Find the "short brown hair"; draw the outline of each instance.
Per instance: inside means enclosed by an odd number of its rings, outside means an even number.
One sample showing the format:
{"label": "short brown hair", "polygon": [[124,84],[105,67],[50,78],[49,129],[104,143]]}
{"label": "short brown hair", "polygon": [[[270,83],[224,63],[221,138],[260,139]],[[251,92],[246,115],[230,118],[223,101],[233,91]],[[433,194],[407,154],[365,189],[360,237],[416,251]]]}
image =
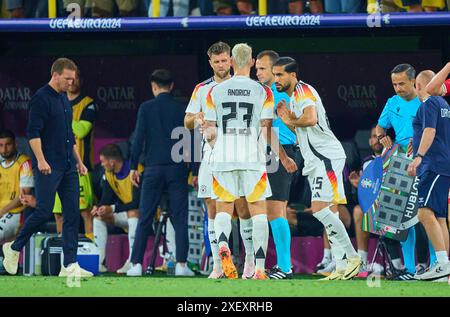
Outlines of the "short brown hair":
{"label": "short brown hair", "polygon": [[111,143],[106,145],[100,150],[99,155],[101,155],[105,157],[107,159],[113,159],[119,161],[123,161],[124,159],[124,157],[120,148],[117,144],[115,144]]}
{"label": "short brown hair", "polygon": [[229,45],[223,42],[220,41],[215,43],[210,46],[207,52],[208,57],[211,58],[212,55],[218,55],[224,53],[228,53],[230,56],[231,49]]}
{"label": "short brown hair", "polygon": [[51,71],[51,75],[56,72],[57,73],[60,75],[63,73],[64,69],[66,69],[74,71],[78,71],[78,69],[75,63],[71,60],[67,58],[59,58],[52,64]]}

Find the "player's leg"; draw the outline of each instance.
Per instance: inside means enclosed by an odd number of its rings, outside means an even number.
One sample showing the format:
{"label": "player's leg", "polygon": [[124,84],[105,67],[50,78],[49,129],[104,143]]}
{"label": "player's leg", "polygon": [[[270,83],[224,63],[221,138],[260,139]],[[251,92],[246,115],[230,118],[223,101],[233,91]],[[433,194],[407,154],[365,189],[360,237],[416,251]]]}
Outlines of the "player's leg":
{"label": "player's leg", "polygon": [[[213,269],[208,278],[215,279],[223,277],[222,267],[219,255],[219,250],[218,241],[216,238],[215,224],[216,210],[216,201],[213,199],[211,199],[212,191],[212,185],[213,181],[212,172],[207,160],[206,159],[201,162],[199,170],[198,183],[199,192],[198,190],[198,198],[203,198],[207,209],[208,219],[208,235],[210,243],[213,260]],[[210,155],[210,153],[206,153],[202,156],[208,158]]]}
{"label": "player's leg", "polygon": [[[268,219],[271,227],[277,256],[277,265],[273,270],[273,274],[269,273],[269,278],[289,278],[292,276],[291,263],[291,255],[290,251],[291,243],[291,232],[289,224],[287,220],[286,213],[287,203],[289,199],[290,189],[292,178],[292,174],[288,173],[282,164],[279,165],[276,171],[272,173],[268,173],[268,178],[273,196],[267,198],[266,202]],[[293,146],[283,146],[288,156],[293,159],[295,158],[295,152]]]}
{"label": "player's leg", "polygon": [[240,198],[235,201],[235,206],[240,222],[240,234],[244,245],[245,253],[245,257],[244,268],[242,276],[242,279],[248,279],[253,277],[255,270],[254,250],[252,237],[253,235],[253,228],[251,216],[248,207],[247,201],[243,198]]}
{"label": "player's leg", "polygon": [[104,261],[106,256],[106,249],[108,234],[108,224],[115,225],[115,213],[111,213],[105,214],[101,216],[97,216],[93,218],[93,226],[94,240],[97,247],[99,251],[99,272],[103,273],[107,271]]}
{"label": "player's leg", "polygon": [[81,215],[83,220],[85,232],[86,237],[92,240],[94,239],[93,228],[93,217],[91,214],[93,203],[93,193],[91,180],[89,172],[87,175],[79,175],[80,189],[80,205]]}
{"label": "player's leg", "polygon": [[236,279],[238,276],[236,268],[232,260],[231,252],[229,246],[229,238],[232,228],[231,221],[234,208],[234,202],[239,196],[239,190],[236,172],[231,171],[229,172],[214,172],[213,175],[212,198],[216,200],[216,215],[214,223],[214,226],[219,249],[219,256],[221,260],[222,270],[227,278]]}
{"label": "player's leg", "polygon": [[61,202],[58,194],[56,194],[55,197],[55,201],[53,209],[53,213],[55,220],[56,226],[56,230],[57,234],[61,234],[62,232],[63,223],[62,208]]}
{"label": "player's leg", "polygon": [[[346,160],[324,160],[322,165],[317,166],[308,177],[310,183],[312,198],[311,207],[313,214],[324,226],[334,255],[336,260],[336,274],[331,274],[326,280],[339,279],[348,279],[358,274],[360,265],[360,257],[354,249],[347,233],[344,225],[340,219],[338,213],[333,212],[330,207],[336,211],[338,206],[332,207],[332,204],[341,204],[346,202],[342,179],[342,171]],[[347,262],[345,271],[342,266],[345,260]]]}
{"label": "player's leg", "polygon": [[315,271],[315,273],[326,276],[330,275],[331,273],[335,271],[336,267],[336,262],[332,254],[331,248],[326,231],[324,230],[322,235],[323,241],[323,257],[321,261],[317,265]]}
{"label": "player's leg", "polygon": [[363,263],[362,266],[362,271],[363,273],[365,268],[367,273],[368,255],[368,242],[370,234],[369,232],[363,230],[362,226],[363,214],[361,207],[358,205],[356,205],[353,210],[353,217],[355,225],[355,231],[357,246],[357,251],[361,258]]}
{"label": "player's leg", "polygon": [[448,232],[447,228],[443,224],[448,216],[447,203],[448,188],[450,187],[450,177],[436,174],[430,171],[428,171],[421,175],[418,187],[419,205],[418,216],[419,220],[423,225],[428,236],[436,252],[437,262],[425,273],[418,275],[416,274],[415,278],[423,280],[433,280],[450,275],[450,263],[448,257],[448,251],[446,245],[446,236]]}
{"label": "player's leg", "polygon": [[128,257],[123,266],[116,271],[116,273],[121,274],[125,274],[131,267],[130,259],[135,239],[136,230],[138,222],[139,214],[138,209],[134,209],[126,212],[116,213],[113,214],[114,220],[114,225],[122,228],[126,230],[128,235],[129,249],[129,253]]}
{"label": "player's leg", "polygon": [[266,203],[265,198],[272,196],[271,188],[267,178],[267,173],[264,169],[263,171],[239,171],[239,185],[244,191],[252,221],[252,234],[253,246],[255,253],[255,274],[253,279],[266,279],[268,278],[265,273],[265,262],[267,254],[267,250],[269,234]]}

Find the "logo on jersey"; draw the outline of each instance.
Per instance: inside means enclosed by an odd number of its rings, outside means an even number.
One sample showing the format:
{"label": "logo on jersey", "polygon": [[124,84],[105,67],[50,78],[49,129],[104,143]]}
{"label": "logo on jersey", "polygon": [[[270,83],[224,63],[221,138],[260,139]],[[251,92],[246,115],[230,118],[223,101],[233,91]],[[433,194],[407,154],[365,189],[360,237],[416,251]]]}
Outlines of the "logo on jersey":
{"label": "logo on jersey", "polygon": [[207,189],[206,185],[201,185],[200,188],[200,193],[205,194],[207,190]]}

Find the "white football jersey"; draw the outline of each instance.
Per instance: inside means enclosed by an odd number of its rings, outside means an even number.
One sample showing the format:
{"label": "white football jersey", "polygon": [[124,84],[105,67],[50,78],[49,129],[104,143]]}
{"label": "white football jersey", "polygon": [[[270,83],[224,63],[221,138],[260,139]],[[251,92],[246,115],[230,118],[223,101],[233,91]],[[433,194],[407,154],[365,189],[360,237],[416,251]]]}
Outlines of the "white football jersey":
{"label": "white football jersey", "polygon": [[266,119],[273,119],[274,98],[271,89],[245,76],[235,76],[230,79],[214,86],[210,90],[206,99],[206,106],[205,119],[209,121],[216,121],[218,129],[216,142],[214,146],[211,164],[213,171],[254,170],[260,171],[265,164],[265,151],[266,143],[261,133],[261,126],[260,121]]}
{"label": "white football jersey", "polygon": [[[207,94],[211,88],[213,86],[217,84],[214,80],[214,77],[212,77],[198,84],[197,84],[193,92],[189,103],[185,112],[185,113],[189,113],[196,114],[200,112],[205,112],[206,108],[206,98]],[[207,141],[203,138],[202,148],[202,152],[207,151],[211,151],[211,147]]]}
{"label": "white football jersey", "polygon": [[300,117],[306,107],[312,106],[316,108],[318,121],[315,126],[307,127],[299,127],[295,129],[299,142],[301,153],[305,162],[305,166],[303,170],[303,175],[308,175],[309,172],[314,169],[319,161],[333,160],[338,159],[345,159],[346,155],[341,144],[330,129],[328,118],[320,97],[315,89],[311,86],[299,80],[297,84],[290,102],[291,109],[293,110],[297,117]]}

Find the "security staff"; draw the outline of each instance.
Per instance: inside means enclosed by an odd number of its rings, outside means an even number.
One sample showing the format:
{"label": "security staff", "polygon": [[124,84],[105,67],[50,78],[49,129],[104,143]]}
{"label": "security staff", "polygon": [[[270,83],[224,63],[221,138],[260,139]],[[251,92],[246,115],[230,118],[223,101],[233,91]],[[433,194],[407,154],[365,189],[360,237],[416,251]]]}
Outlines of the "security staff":
{"label": "security staff", "polygon": [[140,213],[131,259],[132,268],[127,272],[128,276],[142,276],[142,264],[148,237],[152,230],[152,224],[155,212],[164,190],[167,190],[169,198],[170,218],[175,230],[176,250],[176,262],[175,275],[183,276],[191,276],[195,274],[186,266],[189,242],[188,233],[188,185],[187,181],[188,171],[185,162],[175,162],[172,156],[172,149],[178,141],[171,137],[173,129],[184,129],[184,111],[186,106],[174,100],[170,93],[173,87],[173,82],[170,71],[164,69],[154,70],[151,76],[151,85],[154,99],[143,103],[140,107],[138,114],[135,132],[135,140],[132,146],[131,157],[131,177],[134,185],[139,186],[140,176],[137,170],[139,158],[145,143],[145,170],[143,176],[140,205],[139,209]]}
{"label": "security staff", "polygon": [[63,240],[63,248],[64,260],[59,276],[65,277],[70,276],[89,277],[93,274],[80,268],[76,261],[78,244],[79,214],[79,184],[77,170],[84,175],[87,171],[75,147],[75,142],[72,130],[72,108],[65,94],[74,80],[77,67],[74,62],[66,58],[59,58],[53,64],[51,70],[51,79],[49,83],[38,90],[32,98],[29,108],[29,118],[27,128],[27,135],[33,154],[36,202],[36,209],[26,220],[22,229],[14,242],[3,244],[5,270],[10,274],[16,274],[18,265],[20,251],[39,227],[51,218],[56,191],[60,197],[64,211]]}

